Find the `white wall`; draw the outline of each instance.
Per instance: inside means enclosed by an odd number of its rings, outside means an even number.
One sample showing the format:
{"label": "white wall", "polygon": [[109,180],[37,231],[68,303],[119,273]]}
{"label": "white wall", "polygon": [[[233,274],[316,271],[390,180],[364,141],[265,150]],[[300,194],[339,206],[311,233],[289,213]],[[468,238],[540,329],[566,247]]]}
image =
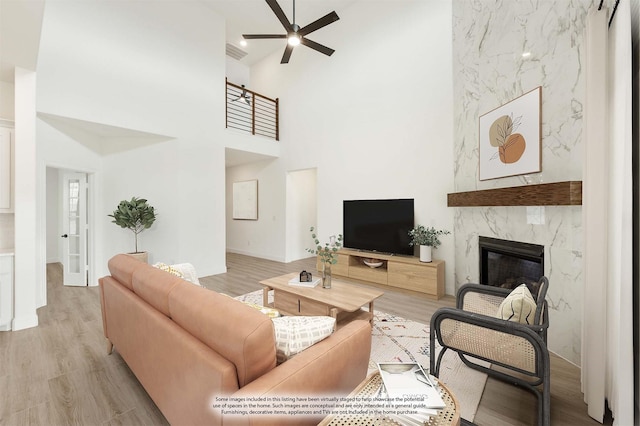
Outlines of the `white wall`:
{"label": "white wall", "polygon": [[[452,88],[451,43],[451,3],[443,0],[357,2],[339,15],[341,19],[308,38],[336,49],[332,57],[327,57],[303,46],[297,47],[287,65],[280,65],[281,50],[251,68],[252,88],[259,92],[274,93],[280,98],[280,115],[282,158],[272,164],[279,169],[272,174],[273,183],[261,181],[261,185],[282,186],[288,171],[317,168],[318,230],[322,240],[342,231],[342,203],[343,199],[415,198],[416,223],[453,230],[453,212],[446,207],[446,194],[453,191]],[[446,285],[447,293],[454,294],[454,250],[452,237],[448,235],[433,256],[447,261]],[[284,230],[284,224],[265,221],[257,226],[252,235],[269,234],[254,246],[264,246],[272,237],[272,225]],[[285,194],[278,192],[274,201],[285,214]],[[277,257],[286,257],[284,248],[276,244],[270,252]]]}
{"label": "white wall", "polygon": [[15,231],[14,222],[14,214],[0,214],[0,249],[9,249],[14,248],[14,235]]}
{"label": "white wall", "polygon": [[250,68],[242,63],[228,56],[225,56],[226,60],[226,64],[225,73],[227,78],[229,82],[238,85],[245,85],[249,89],[251,89],[250,84]]}
{"label": "white wall", "polygon": [[15,96],[15,88],[14,84],[3,81],[0,81],[0,118],[14,120],[15,116],[14,108]]}
{"label": "white wall", "polygon": [[42,288],[38,288],[38,283],[42,283],[44,278],[44,258],[39,246],[38,234],[42,227],[37,220],[36,213],[38,196],[37,189],[37,156],[35,127],[36,127],[35,105],[36,101],[36,73],[20,68],[15,68],[16,101],[15,106],[15,163],[21,165],[15,169],[15,237],[14,278],[14,318],[11,326],[14,331],[39,325],[36,310],[43,302]]}
{"label": "white wall", "polygon": [[[224,43],[224,20],[198,2],[127,2],[95,1],[91,2],[51,2],[45,10],[38,70],[38,111],[171,137],[173,140],[88,161],[96,165],[96,198],[94,210],[100,244],[96,253],[97,275],[105,274],[107,259],[120,252],[133,250],[133,238],[129,231],[116,227],[107,216],[121,200],[137,196],[147,198],[158,211],[158,218],[153,227],[140,235],[141,248],[150,252],[150,262],[193,262],[200,276],[224,272],[224,84],[225,66]],[[39,149],[46,149],[47,140],[39,135]],[[60,164],[70,169],[85,170],[77,167]],[[75,149],[84,149],[76,143]]]}
{"label": "white wall", "polygon": [[58,180],[59,176],[58,169],[47,167],[46,170],[46,258],[47,263],[57,262],[61,262],[60,247],[60,236],[59,232],[60,216],[60,197],[59,184]]}
{"label": "white wall", "polygon": [[[15,96],[15,88],[14,84],[2,81],[0,81],[0,118],[14,120],[15,118],[14,108]],[[0,214],[0,248],[14,248],[14,214]]]}

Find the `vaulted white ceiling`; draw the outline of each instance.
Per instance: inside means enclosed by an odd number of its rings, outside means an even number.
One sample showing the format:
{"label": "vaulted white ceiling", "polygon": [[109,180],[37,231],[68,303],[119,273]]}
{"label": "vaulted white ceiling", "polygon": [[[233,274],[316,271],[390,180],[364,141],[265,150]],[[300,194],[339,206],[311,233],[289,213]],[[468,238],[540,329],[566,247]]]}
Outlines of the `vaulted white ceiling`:
{"label": "vaulted white ceiling", "polygon": [[[13,83],[14,66],[36,70],[42,20],[46,1],[54,0],[0,0],[0,80]],[[226,19],[226,41],[246,52],[247,56],[239,61],[249,67],[275,51],[284,51],[286,41],[281,39],[269,40],[249,40],[247,46],[241,46],[242,34],[284,34],[285,30],[265,0],[200,0]],[[358,0],[296,0],[295,22],[302,27],[335,10],[339,16],[341,11],[349,7]],[[293,21],[293,0],[277,0],[290,21]],[[334,23],[312,33],[309,38],[319,43],[323,43],[323,39]]]}
{"label": "vaulted white ceiling", "polygon": [[19,67],[32,70],[36,69],[38,52],[44,7],[44,0],[0,0],[0,80],[13,83],[14,79],[14,67]]}
{"label": "vaulted white ceiling", "polygon": [[[282,39],[268,40],[247,40],[247,46],[241,46],[242,34],[285,34],[285,30],[265,0],[202,0],[227,20],[226,35],[227,42],[247,52],[247,56],[239,61],[244,64],[250,66],[276,51],[283,52],[287,41]],[[339,16],[341,11],[347,8],[358,0],[296,0],[295,22],[302,27],[335,10]],[[293,0],[277,0],[289,21],[293,21]],[[310,39],[323,44],[323,40],[326,33],[331,31],[331,27],[334,23],[316,31],[309,35]]]}

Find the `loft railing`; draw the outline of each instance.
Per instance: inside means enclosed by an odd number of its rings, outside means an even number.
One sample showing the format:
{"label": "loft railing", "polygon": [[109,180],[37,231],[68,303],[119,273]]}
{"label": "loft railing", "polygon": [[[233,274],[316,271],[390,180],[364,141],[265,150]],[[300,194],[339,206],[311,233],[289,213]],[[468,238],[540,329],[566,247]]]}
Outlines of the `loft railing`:
{"label": "loft railing", "polygon": [[238,85],[226,81],[226,127],[249,133],[253,135],[259,135],[279,140],[279,104],[278,99],[272,99]]}

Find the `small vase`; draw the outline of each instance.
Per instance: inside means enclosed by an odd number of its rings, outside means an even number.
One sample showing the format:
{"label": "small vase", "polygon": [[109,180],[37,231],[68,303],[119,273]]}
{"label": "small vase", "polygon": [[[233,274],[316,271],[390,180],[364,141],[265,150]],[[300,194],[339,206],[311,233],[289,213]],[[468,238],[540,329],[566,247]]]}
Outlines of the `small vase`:
{"label": "small vase", "polygon": [[420,245],[420,261],[423,262],[428,263],[432,261],[432,246],[422,245]]}
{"label": "small vase", "polygon": [[330,289],[331,287],[331,264],[327,263],[323,263],[322,276],[322,287],[326,289]]}

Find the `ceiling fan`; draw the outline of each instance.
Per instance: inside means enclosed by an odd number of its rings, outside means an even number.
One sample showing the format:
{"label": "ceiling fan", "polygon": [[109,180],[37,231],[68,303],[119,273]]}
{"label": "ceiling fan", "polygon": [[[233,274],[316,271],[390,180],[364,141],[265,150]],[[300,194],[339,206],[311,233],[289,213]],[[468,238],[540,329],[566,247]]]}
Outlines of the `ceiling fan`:
{"label": "ceiling fan", "polygon": [[251,98],[249,94],[248,94],[244,84],[241,85],[242,89],[242,93],[238,96],[239,97],[235,99],[231,102],[234,102],[242,100],[248,105],[250,106],[251,104]]}
{"label": "ceiling fan", "polygon": [[287,34],[243,34],[243,38],[248,39],[265,39],[286,38],[288,42],[281,60],[281,64],[288,63],[294,47],[300,44],[304,45],[326,55],[330,56],[334,53],[334,49],[329,48],[306,38],[308,34],[336,21],[340,18],[334,11],[301,28],[295,22],[295,0],[293,0],[293,23],[290,22],[279,5],[276,0],[265,0],[282,24],[287,32]]}

